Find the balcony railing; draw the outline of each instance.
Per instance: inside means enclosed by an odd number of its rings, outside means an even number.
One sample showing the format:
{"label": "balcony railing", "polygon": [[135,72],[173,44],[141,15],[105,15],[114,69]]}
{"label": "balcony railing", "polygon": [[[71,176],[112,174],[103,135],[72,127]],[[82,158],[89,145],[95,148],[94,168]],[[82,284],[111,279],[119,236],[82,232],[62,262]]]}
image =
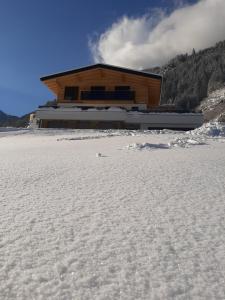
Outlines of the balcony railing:
{"label": "balcony railing", "polygon": [[130,101],[135,100],[135,91],[100,91],[95,90],[97,91],[81,91],[81,100],[121,100]]}

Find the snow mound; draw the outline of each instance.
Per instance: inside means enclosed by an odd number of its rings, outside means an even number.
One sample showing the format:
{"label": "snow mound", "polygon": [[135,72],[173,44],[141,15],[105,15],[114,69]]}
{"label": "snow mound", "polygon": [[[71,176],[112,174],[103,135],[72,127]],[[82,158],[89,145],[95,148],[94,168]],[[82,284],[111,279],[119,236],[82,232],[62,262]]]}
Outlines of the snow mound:
{"label": "snow mound", "polygon": [[170,148],[175,147],[188,148],[192,146],[201,145],[205,145],[205,139],[201,138],[196,138],[184,137],[180,137],[182,138],[177,138],[170,142],[168,144]]}
{"label": "snow mound", "polygon": [[210,137],[214,137],[212,138],[219,137],[225,137],[225,123],[215,122],[208,122],[210,123],[206,123],[202,126],[201,127],[191,131],[187,132],[187,134],[189,134],[197,136],[202,135],[200,136]]}
{"label": "snow mound", "polygon": [[163,149],[170,149],[174,147],[187,148],[198,145],[204,145],[206,144],[204,139],[200,138],[180,137],[181,138],[177,138],[166,144],[161,143],[155,144],[150,143],[146,142],[147,143],[136,143],[130,144],[126,146],[126,149],[133,150],[144,150]]}
{"label": "snow mound", "polygon": [[[225,123],[217,122],[210,122],[205,124],[199,128],[196,129],[185,133],[171,141],[166,144],[154,144],[146,142],[141,144],[142,143],[137,143],[131,144],[126,146],[127,149],[136,150],[141,150],[162,149],[170,149],[176,147],[185,148],[189,148],[193,146],[200,145],[206,145],[207,139],[213,139],[211,138],[221,139],[225,138]],[[172,132],[165,130],[165,132],[163,131],[155,132],[155,134],[162,134],[166,133],[168,134]],[[154,132],[149,131],[145,131],[144,134],[150,134]],[[179,134],[179,132],[175,132],[173,133]]]}
{"label": "snow mound", "polygon": [[126,146],[127,149],[132,150],[144,150],[161,149],[168,149],[170,148],[168,144],[160,144],[144,143],[132,143],[134,144],[130,144]]}
{"label": "snow mound", "polygon": [[145,134],[152,135],[164,135],[171,134],[173,135],[182,133],[180,131],[171,129],[148,129],[150,130],[145,130],[141,131]]}
{"label": "snow mound", "polygon": [[57,141],[75,141],[86,140],[99,139],[112,137],[116,136],[120,136],[118,134],[110,133],[112,134],[101,135],[83,136],[63,138],[58,138]]}
{"label": "snow mound", "polygon": [[76,135],[75,137],[68,137],[58,138],[57,141],[63,141],[67,140],[69,141],[86,140],[99,139],[106,138],[122,136],[138,136],[140,133],[138,131],[120,130],[97,130],[92,132],[92,134],[86,135],[89,132],[88,130],[85,135],[85,130],[82,132],[83,131],[79,132],[82,134],[80,136]]}

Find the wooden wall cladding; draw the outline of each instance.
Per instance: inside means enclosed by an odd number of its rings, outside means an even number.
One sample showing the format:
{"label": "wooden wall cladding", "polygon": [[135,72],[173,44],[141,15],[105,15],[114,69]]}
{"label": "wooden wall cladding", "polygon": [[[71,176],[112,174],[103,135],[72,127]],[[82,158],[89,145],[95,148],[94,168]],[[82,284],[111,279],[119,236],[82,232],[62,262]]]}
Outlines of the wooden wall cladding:
{"label": "wooden wall cladding", "polygon": [[[95,69],[83,71],[79,73],[67,75],[60,77],[51,79],[44,81],[44,82],[52,92],[56,94],[59,103],[71,103],[70,101],[64,100],[64,90],[66,86],[79,86],[79,91],[89,91],[91,88],[91,86],[105,86],[106,90],[111,91],[115,90],[115,86],[123,85],[130,86],[131,90],[135,91],[136,97],[135,103],[142,103],[147,104],[148,107],[153,107],[158,106],[160,101],[161,85],[161,79],[144,77],[139,75],[131,74],[113,70],[104,69],[98,68],[100,69]],[[93,101],[82,100],[76,100],[80,103],[93,103]],[[109,103],[106,99],[105,103]],[[104,103],[102,100],[101,103]]]}

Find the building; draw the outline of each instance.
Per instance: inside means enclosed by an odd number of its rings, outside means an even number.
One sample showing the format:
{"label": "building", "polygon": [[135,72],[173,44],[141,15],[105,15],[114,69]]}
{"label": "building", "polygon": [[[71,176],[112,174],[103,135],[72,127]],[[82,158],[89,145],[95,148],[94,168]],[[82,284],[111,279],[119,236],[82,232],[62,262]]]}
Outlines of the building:
{"label": "building", "polygon": [[34,119],[40,128],[75,128],[126,129],[171,128],[193,128],[201,125],[201,118],[195,114],[189,115],[189,119],[184,121],[185,115],[179,117],[179,114],[164,112],[160,108],[160,98],[162,82],[162,77],[159,75],[103,64],[96,64],[90,66],[50,75],[41,78],[41,80],[56,96],[56,105],[50,107],[42,106],[36,111]]}

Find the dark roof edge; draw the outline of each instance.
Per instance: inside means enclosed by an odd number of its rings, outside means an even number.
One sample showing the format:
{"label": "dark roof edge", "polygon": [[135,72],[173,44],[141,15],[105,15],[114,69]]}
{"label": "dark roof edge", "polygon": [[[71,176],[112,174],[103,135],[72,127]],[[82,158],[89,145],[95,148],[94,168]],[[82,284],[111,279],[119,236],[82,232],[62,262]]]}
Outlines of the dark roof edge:
{"label": "dark roof edge", "polygon": [[162,79],[162,76],[157,74],[149,73],[142,71],[135,70],[121,67],[106,64],[98,63],[100,64],[96,64],[88,66],[70,70],[46,76],[40,78],[41,81],[43,81],[59,77],[67,75],[74,74],[80,72],[97,68],[103,68],[122,72],[136,75],[146,77],[160,79]]}

